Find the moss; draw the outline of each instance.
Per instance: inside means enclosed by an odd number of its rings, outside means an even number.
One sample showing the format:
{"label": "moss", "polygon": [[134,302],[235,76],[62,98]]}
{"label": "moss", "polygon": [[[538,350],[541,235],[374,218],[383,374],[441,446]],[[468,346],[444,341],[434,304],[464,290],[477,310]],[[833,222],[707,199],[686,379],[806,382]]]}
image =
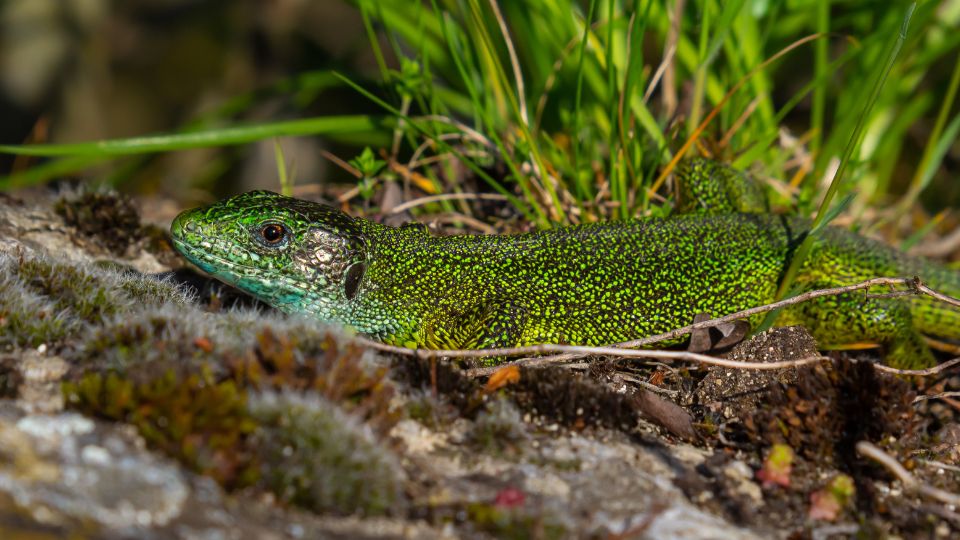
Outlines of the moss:
{"label": "moss", "polygon": [[9,261],[0,253],[0,345],[6,348],[27,346],[36,347],[44,343],[57,343],[78,332],[82,325],[80,321],[56,310],[47,299],[25,288],[16,275],[11,271]]}
{"label": "moss", "polygon": [[371,365],[369,354],[353,343],[344,344],[330,332],[291,331],[288,327],[283,333],[274,331],[269,325],[256,334],[255,345],[239,357],[227,357],[226,362],[231,378],[242,384],[261,390],[294,390],[313,393],[358,414],[381,435],[387,433],[398,420],[401,414],[390,405],[395,389],[386,378],[387,367]]}
{"label": "moss", "polygon": [[129,273],[118,284],[118,289],[141,308],[157,307],[168,304],[180,307],[186,306],[191,300],[188,294],[171,282]]}
{"label": "moss", "polygon": [[370,427],[320,396],[270,392],[257,395],[251,402],[251,413],[262,426],[252,443],[263,463],[264,484],[282,500],[320,512],[343,514],[361,513],[365,515],[400,514],[406,506],[403,490],[404,476],[396,457],[378,439]]}
{"label": "moss", "polygon": [[[228,488],[251,486],[273,491],[284,501],[321,511],[348,513],[350,499],[360,501],[357,511],[375,514],[396,511],[404,506],[395,460],[378,441],[400,417],[391,405],[394,389],[386,375],[386,367],[376,365],[371,355],[315,323],[247,313],[228,313],[214,317],[192,308],[182,309],[169,306],[156,310],[139,312],[96,329],[75,354],[87,371],[63,387],[69,405],[88,414],[133,424],[150,445],[180,460],[195,471],[209,475]],[[255,406],[248,406],[252,396],[264,393],[282,392],[283,398],[270,401],[257,396]],[[330,478],[347,483],[335,489],[325,483]]]}
{"label": "moss", "polygon": [[12,346],[36,346],[42,343],[57,344],[80,333],[91,325],[101,325],[118,316],[168,304],[183,306],[189,301],[187,295],[174,284],[145,277],[132,273],[103,269],[87,264],[59,262],[44,257],[28,256],[16,258],[0,253],[0,343]]}
{"label": "moss", "polygon": [[402,357],[395,360],[392,366],[392,374],[395,379],[413,388],[441,397],[458,410],[461,416],[470,419],[474,418],[484,404],[484,396],[481,385],[474,379],[465,376],[461,370],[447,362],[426,360],[417,358]]}
{"label": "moss", "polygon": [[387,366],[377,365],[372,354],[313,321],[295,320],[253,313],[233,312],[214,317],[193,308],[164,307],[112,318],[109,323],[94,329],[73,354],[73,359],[86,368],[101,372],[115,371],[128,378],[149,379],[169,368],[189,371],[201,366],[211,366],[217,381],[231,380],[239,387],[260,390],[292,390],[316,393],[350,410],[356,410],[381,433],[388,431],[399,418],[399,413],[390,406],[395,390],[387,378]]}
{"label": "moss", "polygon": [[527,439],[527,434],[519,411],[511,401],[504,397],[498,397],[487,402],[483,410],[478,415],[468,435],[470,442],[479,449],[497,454],[506,454],[516,458],[521,455],[522,445],[518,444]]}
{"label": "moss", "polygon": [[211,335],[217,335],[218,325],[191,312],[180,313],[176,308],[165,308],[152,311],[137,312],[122,318],[116,318],[105,325],[94,329],[86,336],[75,355],[76,365],[97,370],[117,370],[128,375],[144,375],[152,365],[163,370],[206,363],[217,367],[218,375],[221,371],[222,352],[214,348],[203,346],[202,340]]}
{"label": "moss", "polygon": [[[134,425],[147,442],[200,473],[209,475],[228,488],[256,486],[275,492],[282,500],[317,510],[345,513],[357,503],[359,512],[379,514],[401,508],[399,469],[388,450],[378,445],[378,435],[387,431],[399,418],[389,403],[394,391],[381,370],[368,370],[361,362],[362,354],[355,347],[342,350],[329,334],[322,355],[307,355],[267,328],[254,336],[254,346],[241,355],[212,336],[203,343],[187,338],[190,330],[177,320],[155,315],[110,328],[86,352],[116,369],[92,370],[63,386],[68,405],[85,413]],[[284,390],[283,398],[263,398],[259,390]],[[254,405],[247,407],[251,391],[258,396]],[[130,361],[142,355],[140,363]]]}
{"label": "moss", "polygon": [[537,538],[541,539],[564,538],[570,535],[568,530],[562,525],[542,514],[538,515],[529,513],[520,508],[504,508],[494,504],[476,503],[468,506],[467,511],[468,519],[479,529],[497,538],[512,539],[522,539]]}
{"label": "moss", "polygon": [[75,266],[54,263],[40,259],[26,259],[21,261],[14,270],[18,275],[21,283],[25,288],[46,299],[54,312],[61,312],[70,317],[89,323],[99,323],[109,316],[116,314],[121,309],[120,299],[110,293],[107,286],[91,274]]}
{"label": "moss", "polygon": [[78,381],[65,383],[63,389],[68,404],[74,409],[103,418],[131,423],[150,445],[176,458],[195,471],[212,477],[228,488],[252,485],[258,477],[259,469],[245,439],[257,428],[246,407],[246,395],[231,381],[216,381],[208,368],[195,373],[178,373],[171,369],[162,376],[143,382],[123,378],[115,373],[104,374],[92,373],[83,376]]}
{"label": "moss", "polygon": [[55,212],[62,217],[67,224],[75,227],[80,234],[92,240],[112,253],[123,255],[129,246],[143,237],[142,227],[138,213],[130,198],[114,192],[104,191],[82,191],[78,193],[68,193],[58,199],[54,205]]}
{"label": "moss", "polygon": [[[0,342],[11,347],[49,343],[74,367],[62,389],[69,407],[87,414],[133,425],[150,446],[170,455],[194,471],[212,477],[227,488],[253,487],[274,491],[282,500],[324,512],[400,513],[405,507],[402,470],[383,440],[401,414],[392,406],[394,391],[387,369],[376,357],[316,321],[248,310],[208,314],[191,303],[189,294],[170,282],[148,278],[124,269],[55,261],[44,257],[13,257],[0,253]],[[0,394],[7,374],[15,371],[0,369]],[[283,396],[269,401],[263,393]],[[256,396],[256,407],[250,407],[251,395]]]}

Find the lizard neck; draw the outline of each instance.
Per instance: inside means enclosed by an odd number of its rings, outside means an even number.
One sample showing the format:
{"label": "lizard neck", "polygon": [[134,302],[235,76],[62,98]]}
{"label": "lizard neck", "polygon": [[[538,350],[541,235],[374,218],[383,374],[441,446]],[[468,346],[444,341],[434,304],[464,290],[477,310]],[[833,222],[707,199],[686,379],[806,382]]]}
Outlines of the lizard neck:
{"label": "lizard neck", "polygon": [[[361,239],[366,254],[362,274],[357,277],[356,293],[347,301],[336,301],[327,297],[307,298],[303,306],[291,306],[290,312],[308,312],[323,320],[333,321],[353,328],[359,332],[390,343],[413,345],[413,335],[427,314],[423,303],[416,296],[422,292],[403,285],[418,282],[416,278],[433,259],[430,254],[435,249],[437,238],[431,237],[424,226],[418,224],[390,227],[366,221]],[[435,287],[442,288],[447,284],[437,282]]]}

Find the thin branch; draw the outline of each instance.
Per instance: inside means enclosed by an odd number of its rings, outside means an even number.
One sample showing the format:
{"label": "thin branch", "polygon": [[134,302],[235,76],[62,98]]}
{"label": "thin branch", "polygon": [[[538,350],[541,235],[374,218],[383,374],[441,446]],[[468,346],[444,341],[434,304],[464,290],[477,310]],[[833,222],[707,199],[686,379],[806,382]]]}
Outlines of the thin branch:
{"label": "thin branch", "polygon": [[[410,169],[416,169],[433,164],[451,160],[457,157],[456,155],[451,152],[433,155],[418,159],[415,161],[409,163]],[[482,150],[462,150],[458,153],[462,156],[473,158],[486,158],[490,157],[490,154]]]}
{"label": "thin branch", "polygon": [[[426,138],[426,140],[419,145],[412,154],[407,165],[411,170],[418,168],[417,161],[426,150],[436,144],[436,140],[433,138]],[[464,134],[460,132],[453,132],[449,133],[444,133],[436,136],[436,139],[445,142],[451,140],[462,139],[464,138]]]}
{"label": "thin branch", "polygon": [[[639,347],[680,337],[690,333],[695,330],[713,327],[747,318],[753,315],[764,313],[813,299],[825,296],[832,296],[883,285],[904,285],[911,288],[916,294],[921,290],[919,281],[915,278],[874,278],[863,282],[847,286],[810,291],[784,300],[736,312],[725,316],[696,323],[664,333],[635,340],[616,344],[613,346],[628,348]],[[562,359],[569,360],[577,356],[564,355]],[[561,359],[558,355],[557,360]]]}
{"label": "thin branch", "polygon": [[927,466],[935,468],[939,468],[950,471],[960,473],[960,467],[953,465],[934,460],[930,460],[926,459],[918,458],[919,462]]}
{"label": "thin branch", "polygon": [[442,214],[434,216],[431,221],[440,224],[452,224],[461,223],[484,234],[492,235],[497,233],[496,229],[492,226],[470,216],[456,212],[447,212]]}
{"label": "thin branch", "polygon": [[389,212],[392,214],[400,213],[411,208],[435,202],[451,200],[489,200],[504,201],[508,199],[504,196],[499,194],[479,193],[450,193],[448,194],[442,194],[423,197],[411,200],[396,206]]}
{"label": "thin branch", "polygon": [[960,397],[960,392],[956,391],[948,391],[935,394],[927,394],[918,396],[913,400],[913,404],[919,403],[925,401],[953,397]]}
{"label": "thin branch", "polygon": [[875,445],[867,441],[861,441],[856,444],[856,449],[858,453],[875,461],[896,477],[902,483],[905,491],[914,492],[922,496],[927,497],[948,505],[960,506],[960,497],[956,494],[922,483],[918,480],[894,458]]}
{"label": "thin branch", "polygon": [[919,376],[924,377],[938,374],[960,363],[960,358],[955,358],[933,367],[920,370],[911,370],[899,369],[880,364],[874,364],[874,369],[887,373],[897,375]]}
{"label": "thin branch", "polygon": [[764,313],[825,296],[833,296],[884,285],[901,285],[918,290],[921,285],[917,278],[895,278],[881,277],[846,286],[809,291],[790,298],[764,305],[744,310],[722,317],[694,324],[669,332],[623,343],[618,345],[624,347],[637,347],[682,336],[697,329],[714,327],[726,323],[748,318],[754,315]]}
{"label": "thin branch", "polygon": [[339,157],[326,150],[320,150],[320,154],[348,173],[359,179],[362,177],[362,173],[357,169]]}
{"label": "thin branch", "polygon": [[[688,361],[734,369],[772,370],[802,366],[830,360],[822,356],[805,357],[797,360],[762,363],[728,360],[688,351],[676,351],[648,349],[623,349],[615,347],[599,347],[547,344],[508,348],[444,350],[432,349],[413,349],[384,344],[364,338],[355,338],[364,345],[380,351],[425,359],[442,357],[453,358],[477,358],[559,352],[574,353],[578,355],[603,355],[633,358],[655,358]],[[506,364],[468,370],[466,374],[473,377],[489,375]],[[555,362],[544,362],[549,358],[533,358],[519,361],[513,364],[528,366],[539,366]]]}
{"label": "thin branch", "polygon": [[673,397],[675,397],[680,394],[680,390],[673,390],[655,385],[647,382],[639,378],[623,373],[618,373],[618,376],[623,379],[638,385],[652,392],[667,395]]}
{"label": "thin branch", "polygon": [[761,95],[757,95],[748,105],[737,119],[732,124],[718,144],[718,147],[722,149],[728,147],[733,137],[740,129],[746,121],[754,112],[765,96]]}
{"label": "thin branch", "polygon": [[917,278],[915,285],[916,289],[920,292],[948,304],[956,307],[960,307],[960,299],[949,296],[930,288],[922,283]]}
{"label": "thin branch", "polygon": [[[552,345],[549,352],[562,350],[573,353],[577,356],[588,355],[597,355],[612,356],[624,358],[654,358],[685,361],[701,364],[733,369],[754,370],[774,370],[790,368],[796,368],[825,361],[831,361],[830,358],[818,355],[792,360],[772,362],[751,362],[728,360],[694,352],[651,349],[624,349],[613,347],[585,347]],[[556,364],[566,363],[568,359],[553,356],[547,357],[522,359],[511,363],[527,367],[538,367]],[[480,377],[489,375],[506,364],[500,364],[496,366],[468,369],[465,374],[471,377]]]}

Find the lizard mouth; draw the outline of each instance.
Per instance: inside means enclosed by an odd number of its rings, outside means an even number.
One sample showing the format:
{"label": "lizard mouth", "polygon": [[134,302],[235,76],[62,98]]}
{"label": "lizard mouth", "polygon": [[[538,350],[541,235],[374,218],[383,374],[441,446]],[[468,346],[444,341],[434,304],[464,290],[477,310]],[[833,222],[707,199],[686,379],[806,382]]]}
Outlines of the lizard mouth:
{"label": "lizard mouth", "polygon": [[216,245],[208,242],[192,243],[173,237],[174,246],[187,260],[215,278],[249,293],[282,310],[291,299],[303,294],[303,287],[285,277],[265,278],[260,268],[226,258],[211,252],[217,249]]}
{"label": "lizard mouth", "polygon": [[232,273],[244,266],[236,262],[211,253],[203,248],[173,237],[174,248],[189,261],[202,269],[203,271],[221,278],[226,278],[230,277]]}

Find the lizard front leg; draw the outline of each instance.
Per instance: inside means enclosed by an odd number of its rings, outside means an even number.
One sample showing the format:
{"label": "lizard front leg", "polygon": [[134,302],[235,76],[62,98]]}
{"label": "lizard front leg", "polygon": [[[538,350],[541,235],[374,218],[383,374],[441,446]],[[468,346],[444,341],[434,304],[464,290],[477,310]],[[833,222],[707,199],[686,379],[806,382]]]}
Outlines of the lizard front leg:
{"label": "lizard front leg", "polygon": [[[528,320],[528,311],[518,302],[511,300],[496,300],[483,303],[465,310],[438,310],[422,328],[421,339],[424,346],[434,349],[489,349],[519,346]],[[489,366],[504,362],[506,357],[483,357],[477,363]]]}
{"label": "lizard front leg", "polygon": [[[931,351],[914,326],[909,304],[901,298],[883,298],[869,297],[863,291],[816,298],[787,308],[777,320],[777,325],[801,324],[808,328],[821,347],[829,349],[860,342],[878,343],[886,348],[886,362],[893,367],[908,369],[926,368],[935,365],[936,361]],[[836,287],[838,283],[816,282],[804,284],[808,290]]]}

